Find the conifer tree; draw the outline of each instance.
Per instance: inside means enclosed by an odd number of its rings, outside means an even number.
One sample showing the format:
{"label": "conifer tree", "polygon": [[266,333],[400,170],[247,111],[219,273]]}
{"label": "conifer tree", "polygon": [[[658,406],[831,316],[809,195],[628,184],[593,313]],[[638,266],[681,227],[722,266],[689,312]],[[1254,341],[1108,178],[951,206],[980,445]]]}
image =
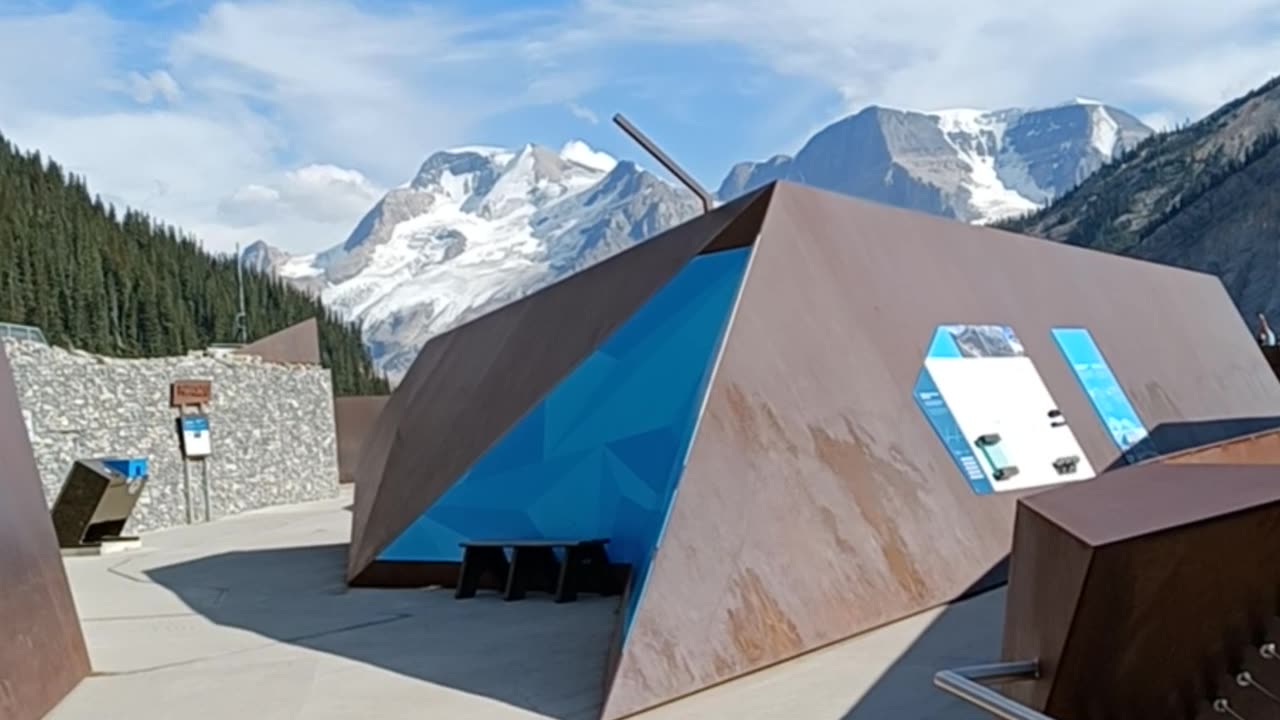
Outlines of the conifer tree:
{"label": "conifer tree", "polygon": [[[194,238],[139,211],[107,204],[90,192],[87,182],[36,152],[24,154],[0,134],[0,321],[39,326],[51,343],[111,356],[134,357],[182,354],[217,342],[233,342],[234,317],[238,310],[236,259],[206,254]],[[340,395],[386,393],[388,384],[375,370],[357,328],[336,318],[316,300],[263,273],[244,272],[250,341],[315,316],[319,324],[322,357],[333,374],[335,391]]]}

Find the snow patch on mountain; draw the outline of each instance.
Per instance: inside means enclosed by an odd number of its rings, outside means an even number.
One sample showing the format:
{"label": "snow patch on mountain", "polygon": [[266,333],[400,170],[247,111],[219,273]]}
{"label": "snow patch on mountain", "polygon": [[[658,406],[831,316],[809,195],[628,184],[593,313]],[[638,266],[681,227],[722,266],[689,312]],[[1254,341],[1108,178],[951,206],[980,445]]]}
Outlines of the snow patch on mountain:
{"label": "snow patch on mountain", "polygon": [[918,111],[873,107],[833,123],[812,137],[795,156],[780,155],[760,163],[741,163],[733,168],[720,187],[719,198],[725,201],[777,179],[791,180],[863,198],[976,223],[988,223],[1039,208],[1069,190],[1106,163],[1154,132],[1133,116],[1094,100],[1080,98],[1047,108],[986,111],[967,108],[932,111]]}
{"label": "snow patch on mountain", "polygon": [[1034,183],[1025,172],[1012,172],[1006,177],[1002,176],[1003,166],[1013,165],[1006,156],[1001,164],[1002,141],[1010,119],[1010,113],[994,113],[970,109],[954,109],[933,113],[946,139],[960,160],[968,165],[968,177],[962,179],[960,185],[969,192],[969,203],[980,222],[1019,214],[1035,209],[1039,205],[1021,192],[1034,193]]}
{"label": "snow patch on mountain", "polygon": [[394,382],[401,378],[426,340],[605,258],[693,215],[697,207],[689,193],[676,189],[629,162],[620,162],[580,141],[569,142],[558,152],[535,144],[515,150],[486,146],[458,147],[431,155],[410,182],[389,192],[359,223],[345,242],[321,253],[282,259],[272,254],[276,275],[317,292],[326,306],[360,325],[376,363]]}

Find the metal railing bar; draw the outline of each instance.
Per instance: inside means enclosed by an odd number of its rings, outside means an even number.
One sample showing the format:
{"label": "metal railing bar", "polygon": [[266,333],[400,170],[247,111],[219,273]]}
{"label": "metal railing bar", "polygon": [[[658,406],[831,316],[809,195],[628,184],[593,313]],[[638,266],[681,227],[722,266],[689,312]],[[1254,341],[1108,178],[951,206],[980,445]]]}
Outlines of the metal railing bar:
{"label": "metal railing bar", "polygon": [[1053,720],[1053,718],[1030,708],[982,684],[988,682],[1035,679],[1040,676],[1038,660],[996,663],[957,668],[940,671],[934,675],[934,684],[941,689],[987,711],[1001,720]]}

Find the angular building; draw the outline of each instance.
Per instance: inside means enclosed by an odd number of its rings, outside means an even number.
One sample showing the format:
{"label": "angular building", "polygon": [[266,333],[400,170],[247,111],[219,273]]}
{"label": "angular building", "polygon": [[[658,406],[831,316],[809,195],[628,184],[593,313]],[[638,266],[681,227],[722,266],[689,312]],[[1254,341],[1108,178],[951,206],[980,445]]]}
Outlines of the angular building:
{"label": "angular building", "polygon": [[43,717],[90,672],[90,661],[36,465],[7,354],[0,345],[0,457],[4,457],[4,469],[0,476],[0,720],[33,720]]}
{"label": "angular building", "polygon": [[950,601],[1003,580],[1017,499],[1038,488],[1084,481],[1110,469],[1280,425],[1280,387],[1217,278],[862,202],[780,182],[736,200],[429,342],[388,401],[359,457],[348,579],[353,584],[457,583],[461,541],[501,538],[608,538],[609,559],[629,570],[602,709],[605,719],[624,717]]}

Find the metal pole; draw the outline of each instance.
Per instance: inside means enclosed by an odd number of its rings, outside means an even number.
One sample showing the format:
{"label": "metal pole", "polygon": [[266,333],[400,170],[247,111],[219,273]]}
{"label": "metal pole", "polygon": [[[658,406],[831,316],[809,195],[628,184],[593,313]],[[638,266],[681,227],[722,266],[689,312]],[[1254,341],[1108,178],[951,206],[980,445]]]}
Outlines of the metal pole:
{"label": "metal pole", "polygon": [[211,506],[209,486],[209,480],[207,468],[207,460],[201,459],[200,464],[202,468],[202,480],[203,496],[205,515],[205,522],[211,521]]}
{"label": "metal pole", "polygon": [[184,457],[182,461],[183,469],[184,493],[186,512],[186,521],[188,525],[192,524],[194,517],[192,505],[191,489],[188,460]]}
{"label": "metal pole", "polygon": [[235,320],[235,342],[242,343],[247,343],[247,314],[245,308],[245,299],[242,268],[243,264],[239,244],[235,244],[238,292],[238,311]]}
{"label": "metal pole", "polygon": [[1027,680],[1039,677],[1038,661],[1016,661],[958,668],[939,672],[934,676],[934,685],[1004,720],[1054,720],[1051,717],[1027,707],[983,685],[980,681],[991,682],[1003,680]]}
{"label": "metal pole", "polygon": [[633,125],[620,113],[614,115],[613,122],[617,125],[638,144],[652,156],[692,192],[699,198],[703,206],[704,212],[708,212],[714,208],[715,204],[713,196],[659,148],[656,144]]}

